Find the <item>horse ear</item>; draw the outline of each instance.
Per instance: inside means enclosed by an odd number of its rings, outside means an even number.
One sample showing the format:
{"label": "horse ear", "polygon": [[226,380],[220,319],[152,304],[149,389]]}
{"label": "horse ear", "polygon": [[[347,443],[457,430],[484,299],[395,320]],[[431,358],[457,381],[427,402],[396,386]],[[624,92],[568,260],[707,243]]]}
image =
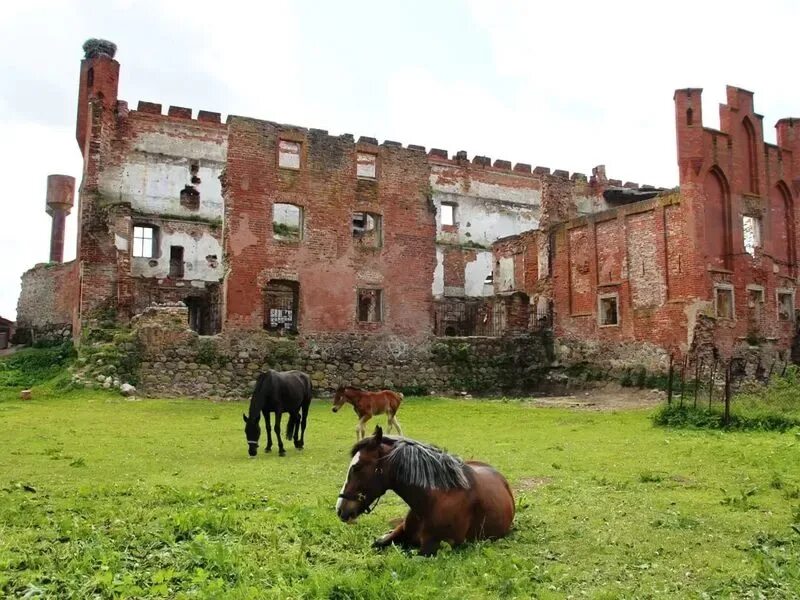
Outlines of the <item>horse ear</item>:
{"label": "horse ear", "polygon": [[375,441],[379,444],[382,442],[383,433],[382,428],[378,425],[375,429],[373,435]]}
{"label": "horse ear", "polygon": [[244,413],[242,414],[243,420],[245,423],[246,424],[248,423],[248,419],[246,415]]}

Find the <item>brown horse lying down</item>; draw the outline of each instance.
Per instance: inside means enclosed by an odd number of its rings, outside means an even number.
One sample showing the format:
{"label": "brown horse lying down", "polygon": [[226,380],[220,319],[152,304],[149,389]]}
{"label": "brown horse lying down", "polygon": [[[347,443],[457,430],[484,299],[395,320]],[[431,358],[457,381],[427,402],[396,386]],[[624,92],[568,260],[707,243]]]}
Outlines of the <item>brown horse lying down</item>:
{"label": "brown horse lying down", "polygon": [[393,425],[396,429],[399,435],[403,436],[400,425],[395,416],[403,399],[403,394],[387,390],[383,390],[375,392],[365,391],[355,387],[347,386],[340,386],[337,390],[333,400],[332,412],[336,413],[346,402],[351,403],[359,419],[356,429],[357,441],[365,437],[365,426],[367,421],[375,415],[386,413],[388,418],[387,433],[391,431]]}
{"label": "brown horse lying down", "polygon": [[408,547],[418,547],[421,555],[434,555],[443,541],[455,546],[467,541],[500,538],[509,532],[515,513],[514,499],[506,478],[486,463],[461,460],[435,447],[411,440],[384,437],[380,427],[376,427],[374,435],[359,442],[352,449],[352,460],[336,506],[337,514],[342,521],[351,522],[361,514],[370,512],[387,490],[394,490],[411,508],[403,523],[374,543],[374,547],[384,547],[394,543]]}

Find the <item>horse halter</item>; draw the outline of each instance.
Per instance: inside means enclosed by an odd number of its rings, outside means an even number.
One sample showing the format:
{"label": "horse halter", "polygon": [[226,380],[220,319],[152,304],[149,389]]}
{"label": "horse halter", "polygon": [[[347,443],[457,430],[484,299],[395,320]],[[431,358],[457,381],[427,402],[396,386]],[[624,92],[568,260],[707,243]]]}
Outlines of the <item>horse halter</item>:
{"label": "horse halter", "polygon": [[[363,503],[366,498],[366,494],[359,492],[355,497],[349,494],[341,493],[338,496],[339,498],[350,501],[355,501],[360,503],[360,506],[363,506]],[[381,499],[384,494],[380,494],[375,500],[372,504],[362,509],[361,514],[368,514],[372,512],[377,506]]]}
{"label": "horse halter", "polygon": [[[360,507],[362,507],[367,495],[360,491],[356,496],[342,492],[337,497],[345,500],[359,502]],[[384,494],[380,494],[372,504],[362,509],[360,514],[369,514],[376,508],[381,499]],[[376,475],[382,475],[384,470],[378,466],[376,469]]]}

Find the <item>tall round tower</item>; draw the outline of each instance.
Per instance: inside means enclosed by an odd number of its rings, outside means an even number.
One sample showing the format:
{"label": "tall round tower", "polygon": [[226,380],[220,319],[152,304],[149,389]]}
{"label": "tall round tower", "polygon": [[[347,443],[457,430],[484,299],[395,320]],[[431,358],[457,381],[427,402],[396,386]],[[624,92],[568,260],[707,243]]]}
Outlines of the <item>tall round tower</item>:
{"label": "tall round tower", "polygon": [[63,255],[66,219],[72,209],[74,202],[75,179],[70,175],[48,175],[47,182],[46,211],[52,218],[49,262],[63,263]]}

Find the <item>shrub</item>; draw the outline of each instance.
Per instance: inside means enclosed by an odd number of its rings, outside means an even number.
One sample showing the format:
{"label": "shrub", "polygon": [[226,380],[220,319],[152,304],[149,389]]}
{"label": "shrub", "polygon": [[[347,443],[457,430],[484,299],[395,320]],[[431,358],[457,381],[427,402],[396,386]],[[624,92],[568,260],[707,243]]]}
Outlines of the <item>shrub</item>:
{"label": "shrub", "polygon": [[4,358],[0,359],[0,387],[23,388],[43,383],[60,374],[75,357],[75,349],[71,342],[65,342],[56,346],[24,349]]}
{"label": "shrub", "polygon": [[680,428],[749,430],[786,431],[800,425],[800,419],[789,415],[764,413],[756,414],[739,414],[732,412],[727,426],[725,425],[723,413],[718,409],[698,408],[686,405],[671,404],[660,407],[653,415],[653,423],[658,426]]}

